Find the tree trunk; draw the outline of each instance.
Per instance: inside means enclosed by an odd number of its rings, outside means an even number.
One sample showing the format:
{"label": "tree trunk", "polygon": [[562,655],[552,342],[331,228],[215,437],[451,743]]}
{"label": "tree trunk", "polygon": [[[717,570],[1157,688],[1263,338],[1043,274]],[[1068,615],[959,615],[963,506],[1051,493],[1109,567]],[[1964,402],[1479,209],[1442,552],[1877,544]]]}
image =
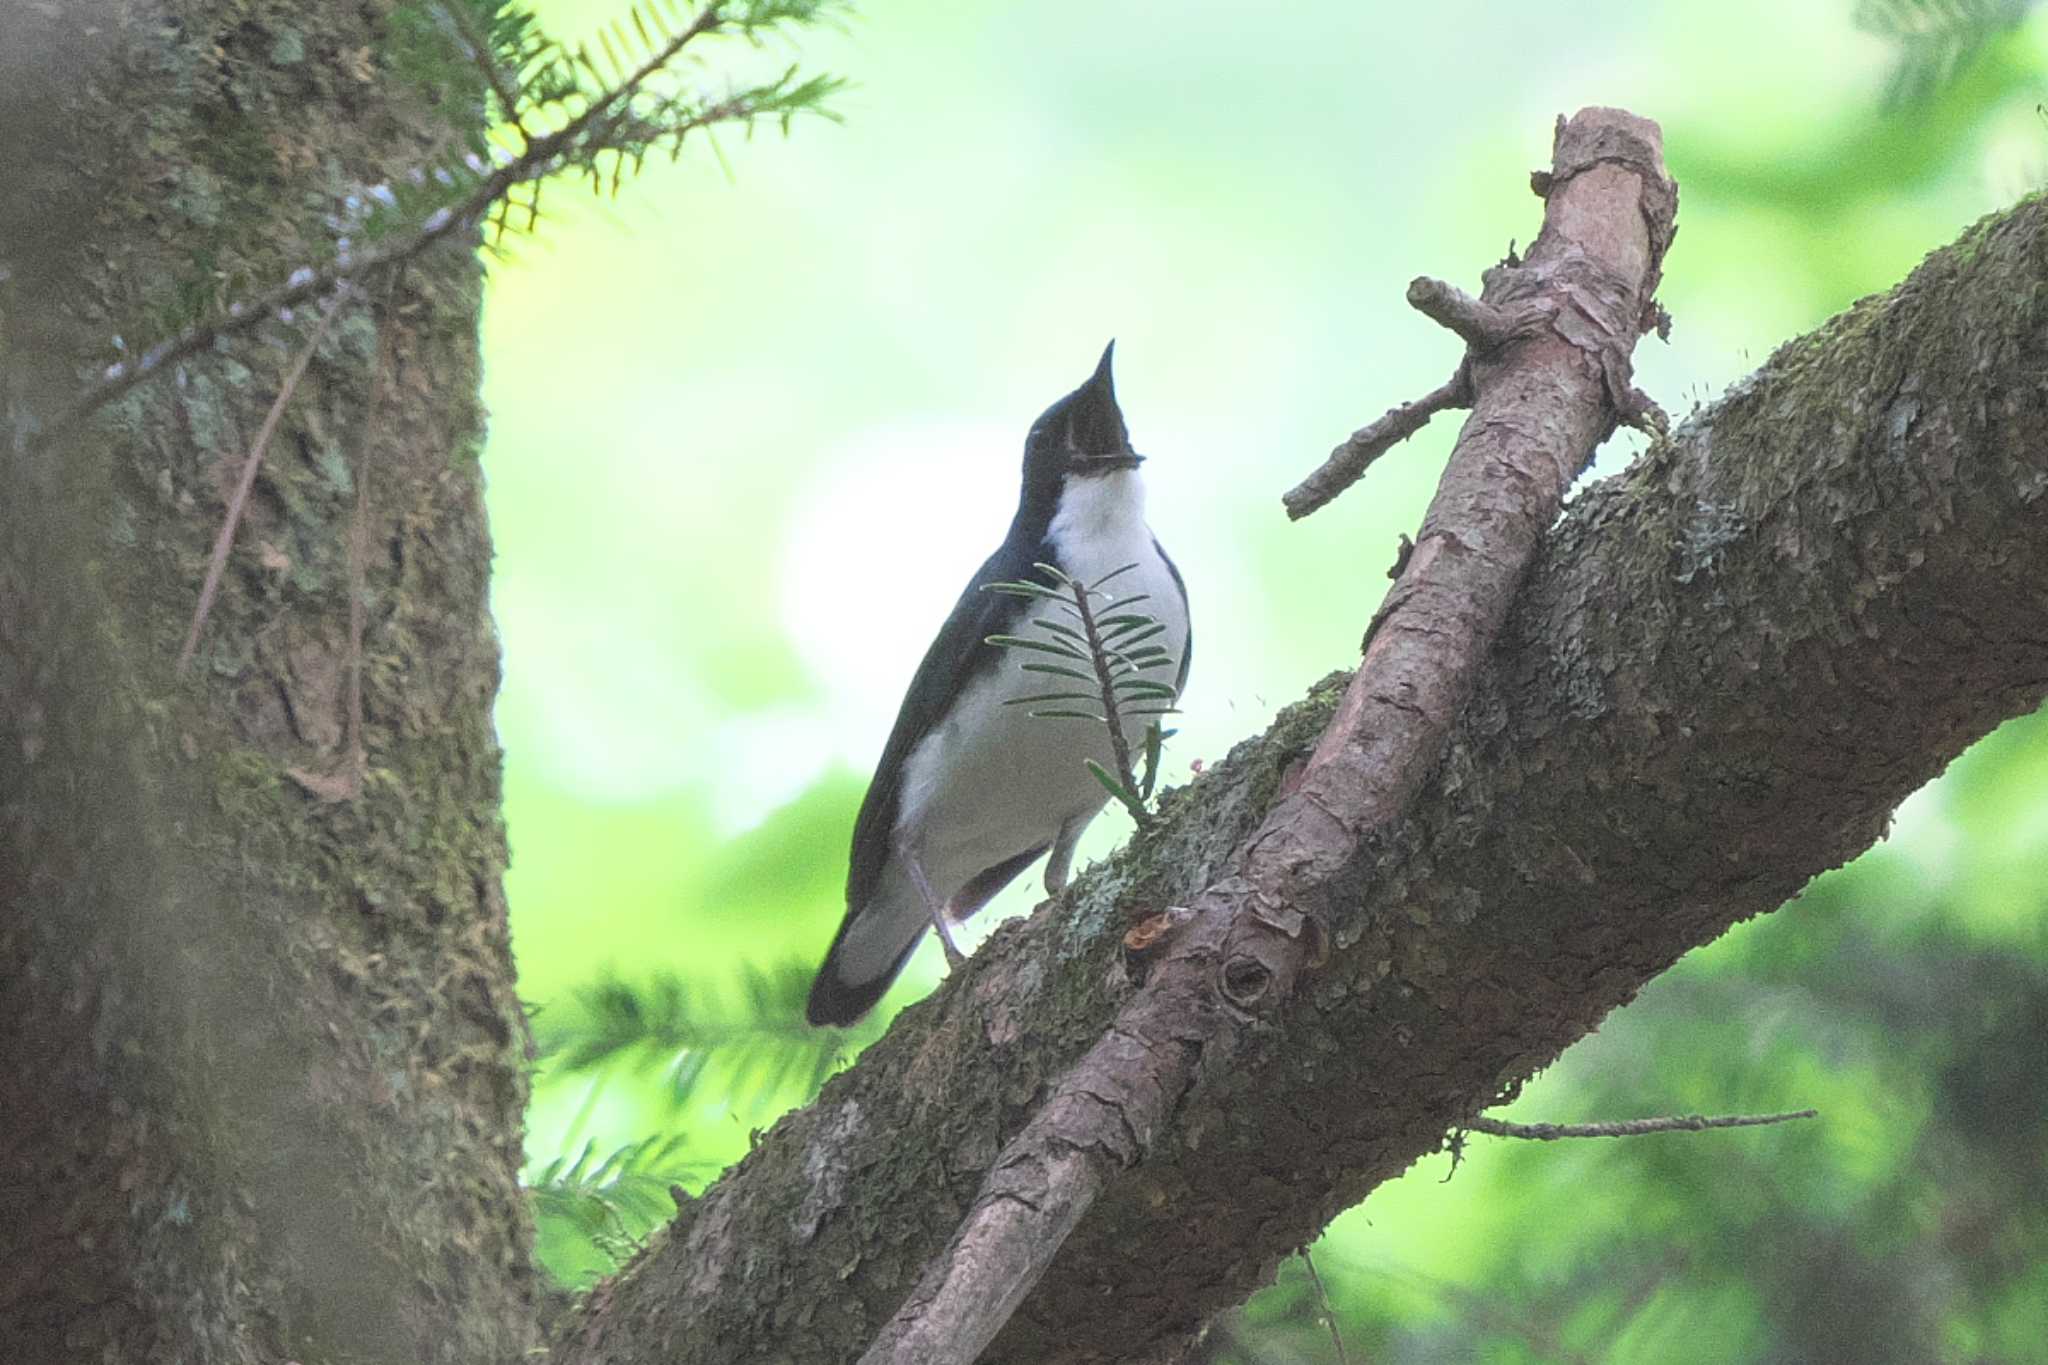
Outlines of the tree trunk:
{"label": "tree trunk", "polygon": [[[11,6],[0,20],[0,248],[8,450],[0,472],[0,1064],[0,1357],[10,1361],[514,1361],[533,1340],[535,1283],[517,1174],[526,1083],[500,879],[505,858],[491,712],[498,658],[484,599],[489,548],[481,500],[476,334],[480,271],[470,252],[437,252],[389,291],[341,305],[272,439],[191,668],[175,668],[230,487],[315,317],[276,320],[128,393],[79,438],[45,446],[36,436],[110,362],[330,253],[346,200],[449,148],[482,114],[474,93],[439,80],[419,6],[232,0],[70,0]],[[351,582],[361,578],[361,653],[352,646]]]}

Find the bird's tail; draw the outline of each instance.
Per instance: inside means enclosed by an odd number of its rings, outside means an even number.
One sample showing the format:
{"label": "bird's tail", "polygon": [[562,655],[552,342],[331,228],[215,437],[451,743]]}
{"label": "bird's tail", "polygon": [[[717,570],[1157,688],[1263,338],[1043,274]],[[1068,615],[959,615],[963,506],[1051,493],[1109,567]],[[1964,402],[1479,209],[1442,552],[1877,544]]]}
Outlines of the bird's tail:
{"label": "bird's tail", "polygon": [[861,917],[849,913],[813,981],[807,1002],[806,1017],[811,1025],[850,1026],[867,1013],[889,989],[923,936],[929,920],[921,917],[912,926],[900,950],[878,970],[869,965],[861,972],[852,969],[864,965],[850,960],[856,955],[846,952],[848,933]]}
{"label": "bird's tail", "polygon": [[[928,909],[893,858],[874,896],[864,905],[850,908],[812,985],[805,1014],[811,1025],[852,1025],[876,1004],[897,977],[931,923]],[[947,905],[950,917],[959,922],[975,912],[1047,849],[1048,845],[1039,845],[998,863],[974,877],[952,895]]]}

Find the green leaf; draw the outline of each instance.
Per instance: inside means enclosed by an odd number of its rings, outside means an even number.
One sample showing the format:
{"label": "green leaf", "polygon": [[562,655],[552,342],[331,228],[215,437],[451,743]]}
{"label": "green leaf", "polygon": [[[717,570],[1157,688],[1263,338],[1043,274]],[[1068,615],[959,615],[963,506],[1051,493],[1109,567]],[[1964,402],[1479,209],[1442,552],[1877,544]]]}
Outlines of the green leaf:
{"label": "green leaf", "polygon": [[1138,563],[1134,561],[1111,571],[1094,581],[1089,587],[1091,592],[1101,589],[1103,585],[1126,573],[1138,568]]}
{"label": "green leaf", "polygon": [[1163,734],[1159,724],[1155,721],[1146,728],[1144,743],[1145,772],[1141,782],[1141,795],[1148,802],[1152,797],[1159,772],[1163,745]]}
{"label": "green leaf", "polygon": [[1091,674],[1062,665],[1028,662],[1019,665],[1022,671],[1067,677],[1085,682],[1093,682],[1097,680]]}
{"label": "green leaf", "polygon": [[981,591],[991,592],[1020,597],[1044,599],[1065,603],[1066,594],[1039,584],[1023,581],[1007,581],[983,584]]}
{"label": "green leaf", "polygon": [[1106,718],[1097,713],[1065,710],[1049,710],[1029,713],[1035,718],[1062,718],[1087,720],[1106,725]]}
{"label": "green leaf", "polygon": [[1059,701],[1095,702],[1099,700],[1099,696],[1086,693],[1064,692],[1053,692],[1007,699],[1002,704],[1006,706],[1017,706]]}
{"label": "green leaf", "polygon": [[1114,775],[1094,759],[1086,759],[1085,765],[1101,786],[1133,813],[1134,817],[1142,820],[1145,816],[1143,802]]}
{"label": "green leaf", "polygon": [[1148,627],[1128,632],[1118,632],[1126,636],[1117,643],[1119,651],[1129,654],[1131,647],[1162,633],[1168,628],[1163,622],[1153,621]]}
{"label": "green leaf", "polygon": [[1032,650],[1088,661],[1088,655],[1063,644],[1033,640],[1018,636],[997,634],[985,637],[985,643],[1003,648]]}
{"label": "green leaf", "polygon": [[1034,620],[1030,623],[1033,628],[1041,629],[1072,640],[1085,647],[1088,643],[1087,638],[1082,632],[1061,623],[1040,618]]}

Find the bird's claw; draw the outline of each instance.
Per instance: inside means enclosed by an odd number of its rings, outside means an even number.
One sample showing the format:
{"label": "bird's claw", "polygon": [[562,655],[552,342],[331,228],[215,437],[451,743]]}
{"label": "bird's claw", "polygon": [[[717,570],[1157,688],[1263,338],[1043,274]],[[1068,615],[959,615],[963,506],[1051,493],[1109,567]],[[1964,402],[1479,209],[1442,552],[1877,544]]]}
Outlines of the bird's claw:
{"label": "bird's claw", "polygon": [[947,921],[943,911],[934,909],[931,916],[933,925],[937,933],[950,972],[963,966],[966,960],[965,956],[958,948],[951,935]]}

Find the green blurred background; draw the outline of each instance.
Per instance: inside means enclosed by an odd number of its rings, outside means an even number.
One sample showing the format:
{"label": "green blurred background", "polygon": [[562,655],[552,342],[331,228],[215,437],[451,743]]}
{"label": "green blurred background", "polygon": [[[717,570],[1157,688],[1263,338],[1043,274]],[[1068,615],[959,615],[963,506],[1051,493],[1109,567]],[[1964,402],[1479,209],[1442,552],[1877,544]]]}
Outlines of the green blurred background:
{"label": "green blurred background", "polygon": [[[713,53],[700,78],[791,60],[852,78],[832,122],[695,147],[604,201],[558,186],[540,231],[493,264],[486,328],[490,471],[515,948],[547,1054],[528,1133],[547,1264],[583,1284],[666,1212],[668,1183],[701,1184],[879,1028],[818,1036],[795,1022],[804,977],[838,922],[850,821],[911,669],[961,583],[1008,523],[1023,430],[1118,338],[1118,387],[1150,480],[1153,524],[1186,573],[1201,643],[1168,776],[1221,753],[1354,651],[1370,601],[1298,592],[1300,582],[1351,582],[1376,595],[1397,534],[1414,527],[1456,426],[1440,421],[1330,510],[1290,526],[1277,497],[1350,430],[1448,375],[1455,345],[1400,301],[1417,273],[1466,284],[1539,223],[1526,183],[1559,111],[1615,103],[1660,120],[1683,200],[1662,294],[1676,329],[1637,353],[1642,386],[1678,417],[1857,296],[1896,283],[1924,253],[2048,179],[2048,25],[2021,4],[1512,4],[872,3],[785,51]],[[1561,1121],[1819,1106],[1819,1124],[1540,1147],[1475,1138],[1453,1180],[1438,1157],[1336,1222],[1314,1255],[1353,1361],[2048,1360],[2048,728],[2039,717],[2006,727],[1901,810],[1889,842],[1681,966],[1530,1086],[1508,1117]],[[1300,1260],[1208,1341],[1218,1362],[1338,1360],[1321,1302]],[[624,0],[555,0],[535,7],[561,38],[620,15]],[[930,989],[941,966],[929,942],[879,1015]],[[1126,831],[1106,812],[1082,851],[1101,853]],[[1620,469],[1640,443],[1619,437],[1594,473]],[[1029,906],[1019,885],[983,919]]]}

